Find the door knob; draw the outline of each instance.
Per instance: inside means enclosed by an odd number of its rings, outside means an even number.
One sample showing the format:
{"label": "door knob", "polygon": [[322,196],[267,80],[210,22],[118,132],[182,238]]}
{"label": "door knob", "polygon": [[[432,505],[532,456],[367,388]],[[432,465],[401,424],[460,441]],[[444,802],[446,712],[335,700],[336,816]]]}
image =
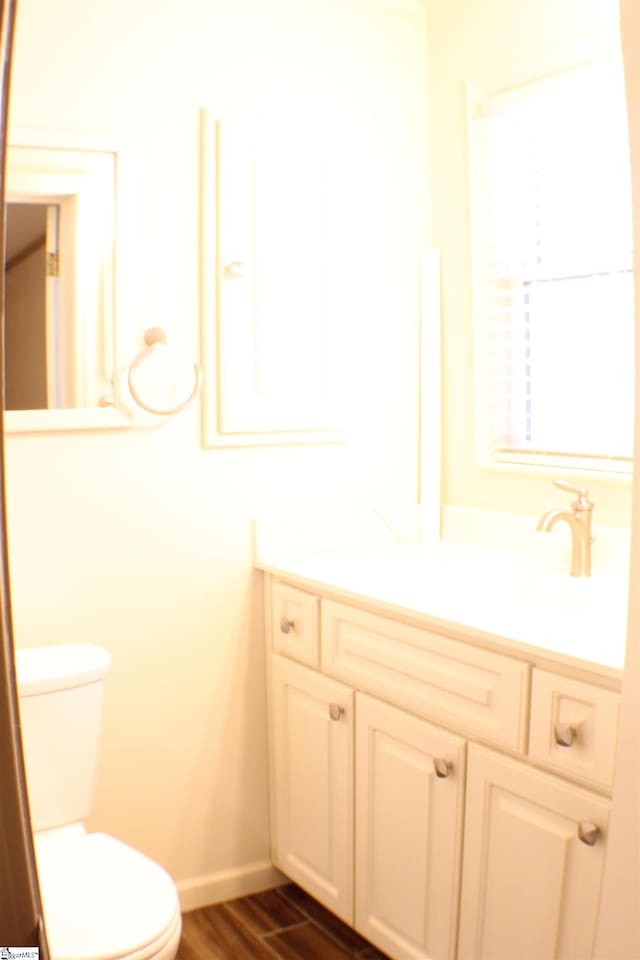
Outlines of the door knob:
{"label": "door knob", "polygon": [[283,634],[288,634],[294,626],[294,621],[289,619],[284,615],[280,620],[280,629]]}
{"label": "door knob", "polygon": [[447,778],[453,770],[453,764],[448,759],[437,757],[439,758],[434,758],[433,763],[434,769],[437,777],[441,779]]}
{"label": "door knob", "polygon": [[581,841],[587,845],[592,846],[596,844],[601,829],[596,824],[586,821],[580,821],[578,828],[578,836]]}
{"label": "door knob", "polygon": [[339,721],[344,715],[345,711],[343,707],[336,703],[331,703],[329,706],[329,715],[332,721]]}
{"label": "door knob", "polygon": [[570,747],[573,745],[577,732],[577,728],[567,723],[559,722],[554,725],[554,738],[557,745],[563,747]]}

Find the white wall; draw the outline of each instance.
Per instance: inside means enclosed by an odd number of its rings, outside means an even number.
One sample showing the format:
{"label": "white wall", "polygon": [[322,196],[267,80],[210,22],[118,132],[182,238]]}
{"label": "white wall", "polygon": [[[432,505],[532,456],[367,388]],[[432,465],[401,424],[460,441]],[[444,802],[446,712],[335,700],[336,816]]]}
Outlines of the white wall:
{"label": "white wall", "polygon": [[[428,0],[430,116],[430,170],[433,204],[433,242],[442,252],[444,442],[443,447],[443,500],[449,504],[536,515],[551,507],[557,498],[550,484],[558,470],[537,470],[535,476],[522,467],[492,466],[479,462],[474,447],[474,376],[467,124],[465,84],[485,93],[512,87],[619,49],[618,0]],[[626,526],[630,521],[631,484],[629,479],[596,478],[581,479],[577,481],[588,485],[596,506],[595,522]]]}
{"label": "white wall", "polygon": [[360,343],[350,362],[352,381],[344,403],[349,442],[345,447],[202,450],[197,406],[156,429],[7,437],[8,516],[15,631],[18,646],[79,640],[99,642],[114,654],[106,692],[104,727],[96,805],[88,826],[120,836],[164,864],[182,885],[196,884],[190,905],[214,892],[216,879],[268,858],[268,815],[260,577],[252,571],[251,517],[259,509],[302,499],[415,500],[417,473],[418,264],[426,233],[426,64],[424,18],[420,2],[373,0],[121,0],[102,5],[75,0],[21,0],[18,11],[10,126],[117,135],[122,148],[119,163],[117,308],[120,349],[132,357],[145,328],[158,324],[198,354],[198,113],[204,105],[216,115],[311,116],[371,153],[386,148],[389,178],[384,198],[372,197],[369,228],[377,238],[371,268],[358,278],[363,295],[349,322]]}

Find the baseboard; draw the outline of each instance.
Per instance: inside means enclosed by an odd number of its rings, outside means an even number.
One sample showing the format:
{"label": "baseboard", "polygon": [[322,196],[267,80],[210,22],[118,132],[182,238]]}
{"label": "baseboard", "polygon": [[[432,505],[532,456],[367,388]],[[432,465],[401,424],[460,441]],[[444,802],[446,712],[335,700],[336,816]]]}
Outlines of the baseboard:
{"label": "baseboard", "polygon": [[182,913],[236,897],[249,895],[278,885],[286,882],[286,877],[277,870],[269,860],[250,863],[243,867],[221,871],[179,882],[177,886]]}

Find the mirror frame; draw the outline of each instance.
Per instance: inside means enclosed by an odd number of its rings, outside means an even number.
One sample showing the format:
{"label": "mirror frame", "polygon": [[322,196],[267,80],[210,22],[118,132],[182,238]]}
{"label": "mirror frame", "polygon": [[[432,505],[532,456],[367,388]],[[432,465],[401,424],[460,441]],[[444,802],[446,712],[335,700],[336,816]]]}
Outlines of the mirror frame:
{"label": "mirror frame", "polygon": [[[10,130],[7,151],[7,201],[54,203],[73,197],[75,212],[72,234],[73,266],[61,275],[61,302],[73,313],[72,322],[76,335],[75,356],[84,358],[79,365],[81,393],[95,395],[96,405],[54,409],[5,411],[6,434],[123,428],[131,425],[130,419],[114,406],[114,381],[117,368],[115,290],[117,167],[119,150],[112,138],[108,137],[16,128]],[[102,376],[95,376],[99,365]]]}

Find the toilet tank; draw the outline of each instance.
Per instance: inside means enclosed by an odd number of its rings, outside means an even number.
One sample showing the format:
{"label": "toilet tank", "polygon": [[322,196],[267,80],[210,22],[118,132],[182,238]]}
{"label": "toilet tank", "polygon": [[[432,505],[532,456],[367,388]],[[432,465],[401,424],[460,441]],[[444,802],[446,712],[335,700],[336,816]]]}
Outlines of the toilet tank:
{"label": "toilet tank", "polygon": [[83,820],[91,810],[95,785],[104,682],[111,660],[108,651],[94,645],[79,642],[54,646],[16,650],[16,666],[23,748],[33,831],[47,829]]}

